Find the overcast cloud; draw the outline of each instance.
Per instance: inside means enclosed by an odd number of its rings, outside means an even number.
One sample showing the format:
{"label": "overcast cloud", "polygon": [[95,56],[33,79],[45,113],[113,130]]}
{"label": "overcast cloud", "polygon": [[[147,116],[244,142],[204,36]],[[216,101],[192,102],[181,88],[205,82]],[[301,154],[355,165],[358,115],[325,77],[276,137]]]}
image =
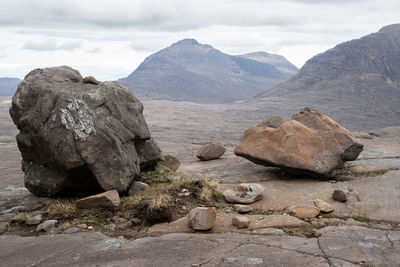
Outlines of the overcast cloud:
{"label": "overcast cloud", "polygon": [[0,56],[0,77],[5,76],[22,77],[33,68],[62,65],[69,65],[80,70],[83,75],[92,75],[102,80],[107,80],[125,77],[136,68],[145,57],[183,38],[196,38],[199,42],[209,44],[226,53],[237,54],[259,51],[265,51],[282,55],[300,68],[314,54],[322,52],[341,42],[360,37],[369,33],[378,31],[383,26],[399,22],[400,1],[396,0],[285,0],[266,1],[258,0],[203,0],[199,1],[189,0],[142,0],[89,1],[73,0],[0,0],[0,33],[2,37]]}

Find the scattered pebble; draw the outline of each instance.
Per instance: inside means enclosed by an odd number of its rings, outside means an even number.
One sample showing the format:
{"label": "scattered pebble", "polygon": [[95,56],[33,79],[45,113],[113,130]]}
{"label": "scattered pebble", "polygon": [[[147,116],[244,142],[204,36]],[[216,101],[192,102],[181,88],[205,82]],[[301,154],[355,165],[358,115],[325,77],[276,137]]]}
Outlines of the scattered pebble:
{"label": "scattered pebble", "polygon": [[333,199],[340,202],[343,202],[347,201],[347,197],[345,192],[342,190],[335,190],[332,195]]}
{"label": "scattered pebble", "polygon": [[56,220],[47,220],[37,226],[36,231],[37,232],[43,231],[48,232],[52,229],[54,228],[58,221]]}
{"label": "scattered pebble", "polygon": [[321,211],[326,212],[332,212],[334,209],[334,207],[325,201],[321,199],[316,199],[313,201],[314,203]]}
{"label": "scattered pebble", "polygon": [[242,214],[247,213],[252,211],[254,209],[251,206],[239,204],[235,204],[233,207],[236,212],[237,210],[237,212]]}
{"label": "scattered pebble", "polygon": [[38,215],[30,217],[29,216],[26,220],[26,224],[29,225],[37,225],[41,223],[42,219],[42,215],[40,214],[38,214]]}
{"label": "scattered pebble", "polygon": [[234,216],[232,220],[232,224],[238,228],[239,229],[247,228],[249,226],[250,222],[250,221],[247,217],[243,216]]}

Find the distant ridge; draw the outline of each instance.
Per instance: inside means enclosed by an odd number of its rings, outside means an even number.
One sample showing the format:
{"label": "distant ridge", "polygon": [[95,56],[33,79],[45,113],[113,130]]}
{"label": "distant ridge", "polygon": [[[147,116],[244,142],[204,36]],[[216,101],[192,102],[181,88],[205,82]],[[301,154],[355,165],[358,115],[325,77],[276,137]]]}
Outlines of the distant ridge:
{"label": "distant ridge", "polygon": [[279,113],[283,106],[284,108],[281,113],[289,113],[298,110],[305,106],[310,105],[328,114],[350,129],[372,129],[396,125],[400,125],[400,110],[399,106],[400,98],[400,23],[384,27],[376,33],[370,34],[361,38],[342,43],[308,60],[295,76],[284,82],[256,96],[249,104],[258,106],[267,113]]}
{"label": "distant ridge", "polygon": [[164,99],[180,101],[187,101],[201,103],[231,103],[250,99],[264,90],[286,80],[297,72],[297,68],[283,57],[266,53],[259,53],[234,56],[223,53],[207,44],[201,44],[194,39],[184,39],[146,58],[135,71],[125,78],[118,81],[132,89],[134,93],[140,97],[148,97],[154,99]]}
{"label": "distant ridge", "polygon": [[15,92],[21,80],[17,78],[1,77],[0,80],[0,96],[12,96]]}

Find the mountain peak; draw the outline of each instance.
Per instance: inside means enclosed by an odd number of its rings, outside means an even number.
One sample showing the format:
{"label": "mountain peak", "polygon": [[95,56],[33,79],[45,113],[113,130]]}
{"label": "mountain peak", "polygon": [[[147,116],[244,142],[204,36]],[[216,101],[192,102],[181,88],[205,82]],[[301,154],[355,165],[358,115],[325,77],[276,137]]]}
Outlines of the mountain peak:
{"label": "mountain peak", "polygon": [[197,40],[189,38],[185,38],[187,39],[183,39],[173,44],[173,46],[186,45],[199,45],[199,42]]}

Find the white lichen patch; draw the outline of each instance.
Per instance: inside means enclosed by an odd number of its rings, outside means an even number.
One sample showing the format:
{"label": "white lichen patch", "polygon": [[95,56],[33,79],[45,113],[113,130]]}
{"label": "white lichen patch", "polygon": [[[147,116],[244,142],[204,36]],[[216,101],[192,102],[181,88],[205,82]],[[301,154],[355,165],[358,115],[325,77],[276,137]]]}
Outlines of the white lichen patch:
{"label": "white lichen patch", "polygon": [[92,113],[87,104],[83,100],[79,99],[72,99],[65,109],[60,109],[60,114],[61,122],[67,129],[72,131],[76,140],[86,141],[89,135],[96,132],[94,125]]}

